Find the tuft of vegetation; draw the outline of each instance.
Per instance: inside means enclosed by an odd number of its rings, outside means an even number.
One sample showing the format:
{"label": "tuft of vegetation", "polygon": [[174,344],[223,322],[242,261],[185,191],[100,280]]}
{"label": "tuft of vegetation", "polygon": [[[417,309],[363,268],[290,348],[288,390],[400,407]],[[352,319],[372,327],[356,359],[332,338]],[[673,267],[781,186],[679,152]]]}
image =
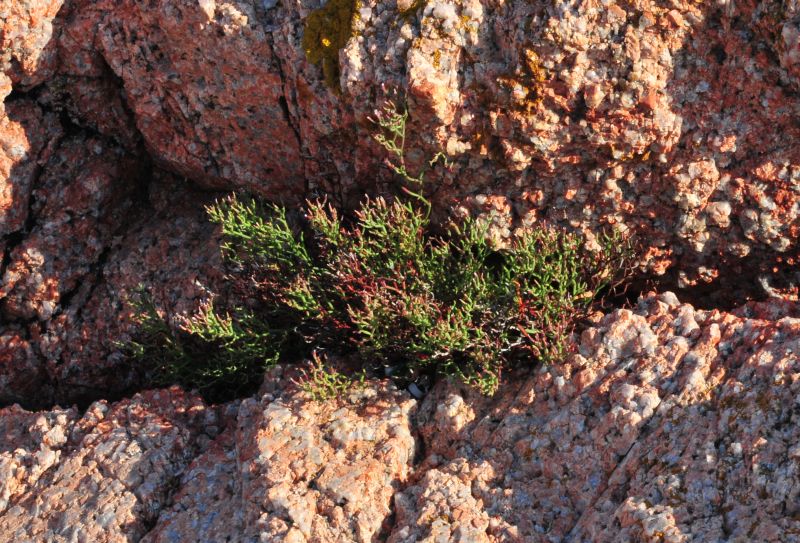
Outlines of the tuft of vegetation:
{"label": "tuft of vegetation", "polygon": [[[210,219],[221,227],[233,301],[223,307],[209,306],[174,333],[153,311],[142,312],[143,336],[134,349],[142,356],[156,357],[163,375],[193,386],[208,387],[227,379],[236,385],[251,382],[270,363],[306,358],[319,347],[343,354],[358,354],[365,361],[379,361],[411,379],[426,372],[454,376],[488,394],[496,390],[503,369],[512,364],[556,364],[568,354],[569,338],[575,326],[602,297],[625,280],[633,262],[629,243],[616,233],[601,238],[598,249],[590,250],[579,236],[543,227],[530,229],[513,239],[506,250],[492,247],[485,223],[470,219],[452,222],[436,233],[429,219],[431,202],[423,195],[424,171],[412,176],[405,164],[406,113],[390,105],[374,119],[381,131],[375,139],[389,154],[388,165],[403,179],[403,198],[367,198],[352,217],[346,218],[323,200],[308,202],[305,216],[292,221],[284,207],[233,194],[208,208]],[[317,358],[307,381],[309,394],[321,398],[340,393],[349,381],[342,375],[325,370]],[[438,154],[428,165],[432,168],[444,158]],[[152,344],[170,355],[154,355]]]}
{"label": "tuft of vegetation", "polygon": [[189,319],[180,319],[176,325],[171,324],[166,316],[159,313],[152,297],[141,289],[131,301],[134,309],[134,320],[139,329],[135,338],[123,346],[132,358],[143,363],[151,370],[154,384],[164,386],[176,383],[198,388],[212,399],[224,399],[247,391],[263,377],[264,369],[278,361],[280,353],[274,340],[281,337],[281,330],[268,328],[268,323],[253,313],[241,308],[232,313],[223,313],[210,304],[202,307],[198,314]]}
{"label": "tuft of vegetation", "polygon": [[327,364],[315,350],[307,368],[302,370],[300,378],[294,381],[296,385],[315,401],[320,402],[337,398],[356,388],[363,388],[367,373],[363,370],[353,377],[348,376]]}

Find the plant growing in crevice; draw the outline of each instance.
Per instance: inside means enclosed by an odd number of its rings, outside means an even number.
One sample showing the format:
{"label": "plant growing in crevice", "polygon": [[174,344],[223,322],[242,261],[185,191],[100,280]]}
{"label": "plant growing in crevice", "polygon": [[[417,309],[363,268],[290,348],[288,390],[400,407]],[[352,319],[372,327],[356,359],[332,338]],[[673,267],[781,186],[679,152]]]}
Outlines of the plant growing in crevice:
{"label": "plant growing in crevice", "polygon": [[[431,204],[422,191],[426,171],[411,174],[405,162],[407,112],[390,105],[379,112],[374,120],[380,131],[374,139],[389,152],[388,165],[403,181],[401,198],[367,198],[351,217],[344,217],[324,200],[308,201],[304,216],[293,221],[283,206],[262,203],[248,196],[229,195],[209,208],[209,218],[220,226],[224,241],[222,248],[229,274],[231,301],[218,307],[206,306],[199,316],[184,322],[178,334],[151,322],[145,333],[176,354],[164,359],[165,375],[172,375],[186,384],[207,385],[228,377],[235,383],[252,381],[253,375],[274,361],[307,358],[318,348],[359,357],[363,362],[380,361],[410,379],[427,372],[453,376],[490,394],[497,388],[503,368],[522,362],[559,363],[567,354],[572,329],[601,296],[625,280],[633,259],[630,245],[618,233],[601,237],[598,250],[590,251],[580,236],[542,227],[529,229],[514,238],[505,249],[496,250],[488,238],[486,224],[476,219],[453,220],[436,235],[430,220]],[[340,394],[348,379],[322,368],[322,360],[317,359],[307,375],[311,395]],[[427,166],[447,161],[440,153]],[[141,340],[136,351],[149,350]]]}
{"label": "plant growing in crevice", "polygon": [[222,312],[209,303],[205,305],[191,318],[178,318],[176,324],[159,312],[151,295],[142,289],[130,301],[134,310],[134,321],[138,326],[136,337],[121,347],[134,359],[145,363],[151,373],[151,378],[155,385],[170,385],[176,383],[198,388],[211,399],[225,399],[247,391],[259,382],[265,368],[277,361],[280,353],[276,348],[275,339],[279,339],[282,331],[269,329],[265,320],[242,308],[238,308],[232,313]]}
{"label": "plant growing in crevice", "polygon": [[292,381],[314,400],[319,402],[334,399],[344,395],[354,389],[363,388],[367,374],[363,369],[353,376],[346,375],[326,362],[323,356],[314,351],[307,367],[301,370],[300,377]]}

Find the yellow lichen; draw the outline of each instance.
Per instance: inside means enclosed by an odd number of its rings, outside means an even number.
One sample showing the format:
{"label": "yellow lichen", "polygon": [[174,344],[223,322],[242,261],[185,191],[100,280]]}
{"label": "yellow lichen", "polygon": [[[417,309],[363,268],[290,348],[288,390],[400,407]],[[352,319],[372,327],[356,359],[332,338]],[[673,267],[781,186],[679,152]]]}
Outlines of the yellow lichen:
{"label": "yellow lichen", "polygon": [[526,47],[522,52],[522,64],[515,69],[514,73],[498,77],[498,82],[512,93],[512,99],[516,109],[530,114],[537,110],[543,100],[544,92],[544,85],[548,79],[546,70],[541,66],[541,62],[536,52]]}
{"label": "yellow lichen", "polygon": [[538,56],[535,51],[528,49],[524,49],[525,64],[528,74],[534,82],[540,84],[546,81],[547,77],[545,71],[542,67]]}
{"label": "yellow lichen", "polygon": [[354,34],[353,24],[358,20],[358,9],[361,4],[360,0],[329,0],[324,6],[310,13],[305,21],[302,45],[308,60],[313,64],[321,66],[326,84],[331,89],[339,91],[339,79],[340,71],[338,54]]}

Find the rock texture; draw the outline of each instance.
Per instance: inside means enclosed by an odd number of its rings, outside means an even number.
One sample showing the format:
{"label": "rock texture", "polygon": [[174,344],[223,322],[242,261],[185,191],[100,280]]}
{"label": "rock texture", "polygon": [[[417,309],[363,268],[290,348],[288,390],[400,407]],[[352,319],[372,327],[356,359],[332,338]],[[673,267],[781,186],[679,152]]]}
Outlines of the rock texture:
{"label": "rock texture", "polygon": [[798,415],[800,309],[795,303],[747,305],[733,313],[697,310],[669,293],[644,297],[634,308],[610,312],[582,334],[575,353],[564,365],[540,370],[526,378],[506,383],[495,398],[487,399],[452,383],[440,382],[420,404],[386,383],[374,382],[337,400],[317,404],[295,389],[279,368],[268,375],[259,396],[212,409],[175,389],[141,394],[115,404],[95,403],[81,417],[74,409],[32,413],[13,406],[0,411],[0,472],[5,473],[0,491],[0,541],[68,541],[79,524],[86,541],[121,541],[452,542],[651,541],[793,541],[800,527],[796,506],[800,489]]}
{"label": "rock texture", "polygon": [[0,402],[14,401],[32,405],[96,399],[98,386],[113,396],[137,383],[137,370],[126,366],[117,346],[131,330],[129,301],[141,284],[153,291],[160,303],[172,311],[190,312],[208,296],[209,286],[219,274],[218,242],[204,219],[203,205],[211,196],[195,194],[169,175],[151,171],[142,159],[106,137],[80,129],[59,130],[52,114],[41,111],[36,105],[24,100],[8,104],[8,154],[17,153],[23,160],[7,169],[9,196],[5,201],[0,229],[5,230],[0,290]]}
{"label": "rock texture", "polygon": [[[145,9],[135,2],[94,2],[67,1],[59,20],[60,83],[76,101],[88,93],[80,79],[113,71],[133,120],[155,161],[206,186],[242,187],[295,200],[317,190],[360,198],[361,190],[389,180],[371,136],[370,118],[392,92],[405,97],[410,113],[410,164],[418,166],[442,149],[453,165],[429,177],[437,187],[437,200],[446,207],[458,201],[476,210],[496,214],[497,235],[501,238],[517,227],[543,220],[596,235],[606,228],[630,229],[644,239],[649,273],[674,272],[681,286],[711,282],[732,266],[755,275],[796,257],[798,160],[793,142],[799,135],[792,119],[799,105],[794,95],[798,34],[795,7],[772,0],[745,3],[635,2],[524,2],[498,3],[431,1],[409,12],[404,2],[370,0],[357,3],[351,37],[339,54],[339,85],[327,87],[320,67],[308,64],[303,46],[304,24],[317,2],[157,1]],[[100,115],[93,107],[84,114],[78,104],[75,116],[89,123]],[[782,142],[761,149],[778,132]]]}
{"label": "rock texture", "polygon": [[[797,274],[800,180],[800,21],[797,3],[768,0],[700,2],[654,0],[596,1],[363,0],[325,4],[354,12],[346,28],[318,28],[322,48],[328,33],[349,36],[334,63],[309,63],[303,38],[307,21],[322,5],[316,0],[152,0],[32,0],[2,2],[0,15],[0,405],[18,402],[42,412],[11,406],[0,409],[0,541],[431,541],[793,541],[800,538],[797,422],[799,322]],[[633,308],[610,312],[583,333],[570,360],[505,385],[493,400],[442,382],[420,403],[377,381],[351,397],[320,405],[299,394],[279,372],[269,375],[259,396],[213,408],[177,389],[143,392],[115,402],[140,384],[138,369],[127,366],[118,346],[132,331],[128,299],[141,284],[155,294],[157,305],[170,315],[191,312],[219,289],[218,239],[203,214],[216,189],[243,188],[292,203],[323,194],[350,206],[368,192],[393,190],[394,181],[373,138],[375,111],[393,97],[409,109],[408,165],[416,171],[440,150],[449,158],[427,174],[438,217],[457,211],[482,214],[499,246],[518,228],[542,222],[582,231],[592,240],[609,228],[630,232],[642,242],[642,277],[689,289],[706,305],[768,295],[772,298],[731,311],[697,309],[668,294],[646,296]]]}
{"label": "rock texture", "polygon": [[168,498],[171,487],[193,456],[203,449],[219,429],[219,415],[199,400],[175,389],[140,394],[112,406],[103,401],[92,404],[80,419],[74,411],[55,411],[43,414],[31,414],[12,407],[1,411],[4,431],[2,461],[4,470],[11,476],[4,479],[4,505],[0,523],[0,538],[4,541],[94,541],[103,542],[139,540]]}
{"label": "rock texture", "polygon": [[696,310],[669,294],[648,296],[633,310],[617,310],[583,333],[577,352],[565,365],[545,370],[491,402],[476,402],[456,387],[440,387],[420,408],[419,430],[428,446],[423,478],[397,496],[398,524],[390,541],[792,541],[800,524],[791,511],[800,485],[796,455],[798,364],[796,352],[800,331],[796,305],[748,305],[735,314]]}
{"label": "rock texture", "polygon": [[[325,194],[346,205],[396,184],[373,137],[375,112],[392,96],[409,108],[408,164],[414,171],[440,150],[449,158],[427,174],[438,217],[463,210],[484,215],[499,245],[518,228],[542,222],[583,231],[591,240],[611,228],[632,232],[642,243],[642,276],[692,291],[704,305],[725,302],[730,308],[752,296],[797,296],[798,171],[798,16],[795,4],[770,0],[746,2],[580,1],[570,3],[520,2],[358,0],[350,23],[318,28],[323,49],[326,33],[349,36],[335,63],[316,65],[306,60],[305,25],[320,6],[318,0],[274,1],[157,0],[146,5],[132,0],[33,0],[0,6],[0,246],[2,252],[0,354],[13,363],[0,367],[0,401],[29,401],[28,389],[45,389],[46,401],[77,399],[85,391],[108,384],[103,375],[120,369],[116,340],[125,339],[129,326],[116,317],[134,280],[166,294],[160,302],[169,313],[193,307],[214,290],[213,242],[200,215],[208,198],[187,188],[246,189],[289,202]],[[170,236],[177,255],[153,266],[135,255],[142,247],[161,247]],[[166,208],[146,194],[187,186]]]}
{"label": "rock texture", "polygon": [[267,384],[274,392],[214,409],[176,389],[146,392],[115,404],[93,403],[81,418],[74,410],[31,413],[14,406],[0,411],[3,447],[0,451],[0,472],[5,474],[0,492],[0,541],[141,541],[156,542],[177,541],[373,541],[389,530],[393,495],[407,480],[416,448],[410,418],[417,403],[408,395],[377,384],[339,402],[315,403],[297,393],[276,393],[276,384],[287,385],[274,371]]}

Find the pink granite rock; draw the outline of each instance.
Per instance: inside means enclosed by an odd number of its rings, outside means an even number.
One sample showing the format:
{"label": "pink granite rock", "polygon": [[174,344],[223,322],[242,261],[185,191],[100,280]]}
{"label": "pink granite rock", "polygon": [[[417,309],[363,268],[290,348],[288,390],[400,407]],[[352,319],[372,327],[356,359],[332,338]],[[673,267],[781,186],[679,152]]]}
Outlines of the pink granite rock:
{"label": "pink granite rock", "polygon": [[22,98],[9,102],[0,121],[0,233],[3,253],[0,284],[0,402],[16,401],[41,406],[55,401],[96,400],[98,386],[114,395],[138,382],[137,368],[126,367],[119,346],[131,330],[129,299],[140,285],[151,289],[160,306],[171,312],[190,312],[209,296],[212,278],[220,276],[218,241],[205,217],[204,207],[214,196],[186,189],[186,183],[154,170],[141,155],[101,136],[68,125],[66,137],[56,115],[45,113],[35,102]]}
{"label": "pink granite rock", "polygon": [[48,159],[53,149],[59,142],[62,131],[54,116],[45,114],[30,100],[13,101],[5,107],[5,114],[0,113],[0,179],[4,180],[0,188],[0,234],[5,241],[9,235],[21,233],[28,218],[31,194],[38,171]]}
{"label": "pink granite rock", "polygon": [[[484,198],[505,198],[495,235],[502,239],[521,226],[543,221],[583,231],[591,238],[610,228],[635,232],[644,243],[642,262],[650,275],[670,274],[672,284],[684,286],[726,282],[724,269],[753,278],[790,265],[798,255],[792,241],[798,229],[795,146],[798,130],[788,113],[797,103],[790,90],[796,69],[795,8],[773,9],[774,2],[673,4],[642,0],[630,5],[581,3],[568,10],[543,2],[509,4],[492,10],[480,2],[437,0],[412,13],[401,14],[402,2],[360,1],[352,37],[339,54],[339,88],[327,87],[319,67],[307,63],[302,43],[304,22],[317,2],[265,3],[161,0],[145,9],[134,2],[68,1],[57,18],[59,67],[49,91],[66,95],[65,106],[76,120],[130,142],[136,140],[135,123],[154,161],[206,186],[243,188],[294,201],[310,194],[329,193],[351,204],[367,191],[383,190],[393,181],[371,136],[376,127],[369,120],[392,92],[405,97],[409,111],[409,165],[416,167],[441,150],[453,164],[429,174],[441,216],[457,201],[480,212]],[[754,153],[777,132],[785,143]]]}
{"label": "pink granite rock", "polygon": [[219,415],[196,398],[172,389],[138,394],[130,399],[111,405],[105,402],[95,402],[79,420],[75,412],[55,410],[48,413],[28,413],[14,407],[0,411],[3,435],[2,467],[12,471],[13,478],[4,482],[4,505],[0,520],[0,541],[87,541],[106,542],[139,540],[166,502],[173,484],[191,459],[204,449],[220,427]]}
{"label": "pink granite rock", "polygon": [[[421,464],[425,476],[396,497],[400,521],[393,532],[392,541],[476,540],[497,541],[715,541],[732,539],[786,542],[800,525],[790,512],[793,493],[800,491],[793,448],[797,439],[793,417],[795,378],[800,375],[795,352],[800,336],[800,321],[785,314],[798,310],[784,304],[783,315],[774,313],[768,304],[747,306],[737,315],[715,311],[697,311],[668,294],[647,296],[634,310],[617,310],[583,333],[577,352],[565,365],[542,370],[519,386],[508,386],[494,401],[469,408],[468,396],[452,385],[436,389],[420,408],[420,425],[430,456]],[[480,534],[461,540],[463,529],[478,530]]]}
{"label": "pink granite rock", "polygon": [[[408,478],[415,451],[415,441],[411,431],[411,418],[416,402],[406,393],[400,393],[383,384],[371,385],[344,398],[321,403],[312,401],[302,393],[286,391],[286,380],[276,388],[285,392],[244,400],[238,408],[235,431],[226,431],[186,471],[172,507],[161,514],[155,528],[144,540],[148,542],[210,541],[369,542],[384,538],[392,510],[392,497]],[[268,378],[280,383],[280,369]]]}
{"label": "pink granite rock", "polygon": [[[39,166],[46,171],[62,130],[71,134],[65,148],[87,152],[96,140],[112,155],[74,158],[114,177],[113,155],[147,169],[149,160],[202,187],[247,188],[288,202],[323,193],[350,205],[368,192],[388,190],[394,182],[371,136],[376,129],[369,119],[393,92],[406,100],[409,113],[408,165],[414,170],[441,149],[452,163],[428,173],[439,217],[461,210],[485,215],[498,246],[519,228],[542,222],[584,231],[591,241],[608,227],[633,232],[641,239],[643,272],[677,286],[709,286],[695,295],[728,303],[766,293],[794,292],[798,216],[795,108],[796,7],[776,8],[773,2],[669,4],[646,0],[629,4],[583,2],[568,10],[547,2],[514,3],[492,8],[478,2],[434,1],[403,15],[407,2],[360,1],[352,37],[339,54],[339,86],[327,87],[320,67],[309,63],[303,50],[304,23],[318,2],[267,3],[160,0],[146,9],[135,2],[69,0],[65,3],[40,1],[8,6],[0,36],[8,43],[0,84],[0,96],[16,90],[0,123],[3,141],[0,171],[12,181],[2,185],[5,235],[15,231],[14,251],[4,305],[12,318],[47,320],[59,313],[58,302],[102,258],[110,258],[111,230],[94,231],[85,247],[56,248],[47,243],[44,223],[26,233],[19,230]],[[66,229],[78,237],[125,211],[101,199],[78,212],[93,215],[70,223]],[[122,197],[130,184],[122,176],[106,196]],[[51,337],[55,343],[75,334],[75,322]],[[40,256],[25,251],[33,247],[51,247]],[[38,278],[39,264],[54,268]],[[72,183],[66,170],[60,185]],[[134,226],[120,225],[119,236]],[[46,351],[65,350],[51,343]]]}
{"label": "pink granite rock", "polygon": [[72,75],[100,75],[106,62],[122,82],[127,105],[132,109],[137,127],[156,161],[176,172],[208,186],[238,186],[288,194],[303,192],[303,177],[299,143],[286,117],[281,75],[263,24],[258,19],[256,8],[250,2],[231,2],[218,5],[214,2],[186,3],[167,1],[145,6],[135,2],[101,2],[76,0],[70,4],[70,17],[61,38],[63,70]]}
{"label": "pink granite rock", "polygon": [[795,354],[800,337],[798,304],[750,304],[733,313],[697,310],[668,293],[647,295],[634,308],[613,311],[583,332],[569,361],[505,383],[495,398],[487,399],[455,383],[440,382],[421,404],[377,381],[338,399],[319,404],[296,390],[281,367],[268,374],[259,395],[212,410],[175,390],[146,393],[113,405],[96,404],[80,419],[74,410],[34,414],[13,407],[0,412],[0,428],[8,445],[0,452],[0,470],[13,475],[0,489],[7,505],[0,515],[0,532],[15,538],[68,537],[70,522],[103,541],[142,536],[146,542],[221,541],[511,541],[791,541],[800,521],[792,511],[800,488],[795,401],[800,372]]}
{"label": "pink granite rock", "polygon": [[[304,22],[320,2],[125,1],[35,0],[0,6],[0,401],[42,405],[118,394],[138,384],[137,368],[126,366],[118,346],[132,331],[126,299],[143,283],[168,313],[190,312],[216,292],[221,277],[216,235],[203,216],[211,197],[189,187],[244,188],[290,202],[324,193],[350,205],[366,192],[389,190],[394,182],[372,137],[375,110],[396,93],[409,107],[408,165],[415,170],[441,150],[452,164],[428,172],[438,218],[457,211],[483,214],[499,247],[519,228],[543,222],[582,231],[592,240],[607,228],[633,232],[642,242],[643,274],[685,287],[706,285],[702,300],[743,300],[758,293],[795,298],[800,174],[797,115],[800,68],[800,14],[793,2],[518,2],[495,4],[433,0],[414,9],[408,1],[359,1],[351,38],[339,53],[339,85],[327,86],[321,67],[309,63],[303,50]],[[792,541],[798,531],[797,343],[800,337],[797,303],[775,299],[729,312],[696,309],[666,292],[610,314],[583,332],[569,361],[506,384],[491,401],[453,384],[439,383],[414,415],[415,403],[384,383],[328,405],[313,404],[273,374],[259,396],[215,411],[176,391],[149,392],[115,404],[95,403],[82,418],[75,409],[31,413],[12,406],[0,411],[0,539],[121,541],[246,540],[313,541]]]}
{"label": "pink granite rock", "polygon": [[[5,75],[13,83],[25,88],[29,88],[44,81],[53,73],[56,60],[56,43],[53,39],[57,14],[64,0],[5,1],[0,8],[0,74]],[[7,96],[0,89],[0,102]]]}
{"label": "pink granite rock", "polygon": [[0,434],[3,438],[0,456],[0,513],[5,512],[10,504],[37,483],[40,477],[61,460],[62,451],[67,443],[70,432],[78,416],[76,409],[65,410],[55,409],[48,412],[38,413],[23,411],[18,405],[0,410]]}

